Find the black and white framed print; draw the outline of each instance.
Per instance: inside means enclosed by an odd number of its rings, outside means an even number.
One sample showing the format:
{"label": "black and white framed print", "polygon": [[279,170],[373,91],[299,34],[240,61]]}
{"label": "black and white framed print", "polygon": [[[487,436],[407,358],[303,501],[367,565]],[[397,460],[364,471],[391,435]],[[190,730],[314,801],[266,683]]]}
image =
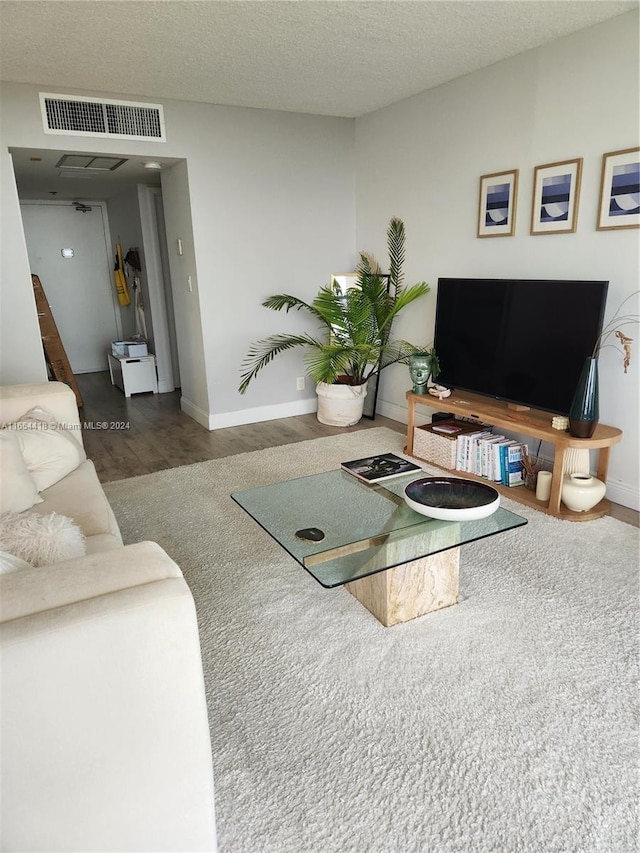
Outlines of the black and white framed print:
{"label": "black and white framed print", "polygon": [[573,233],[577,230],[578,211],[583,159],[576,159],[537,166],[534,173],[534,187],[532,209],[531,234]]}
{"label": "black and white framed print", "polygon": [[479,215],[477,237],[513,236],[515,232],[515,222],[519,171],[517,169],[505,172],[495,173],[481,176],[480,183]]}
{"label": "black and white framed print", "polygon": [[640,148],[632,148],[603,154],[600,196],[597,230],[607,230],[623,228],[640,228]]}

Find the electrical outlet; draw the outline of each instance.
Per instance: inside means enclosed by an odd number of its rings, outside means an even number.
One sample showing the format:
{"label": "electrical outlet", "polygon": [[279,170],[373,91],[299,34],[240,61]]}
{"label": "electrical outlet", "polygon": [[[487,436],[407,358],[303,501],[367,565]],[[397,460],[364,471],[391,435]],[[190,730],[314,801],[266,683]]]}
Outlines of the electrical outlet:
{"label": "electrical outlet", "polygon": [[305,377],[297,377],[296,382],[296,390],[301,391],[305,390]]}

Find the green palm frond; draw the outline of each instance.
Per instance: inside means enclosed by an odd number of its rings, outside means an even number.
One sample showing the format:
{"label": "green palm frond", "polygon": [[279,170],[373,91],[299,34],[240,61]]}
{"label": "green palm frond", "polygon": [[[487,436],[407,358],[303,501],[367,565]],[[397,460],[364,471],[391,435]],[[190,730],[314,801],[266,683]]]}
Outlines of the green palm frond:
{"label": "green palm frond", "polygon": [[392,218],[389,224],[387,235],[387,242],[390,267],[389,265],[390,283],[392,292],[397,295],[402,287],[403,277],[403,268],[405,257],[405,231],[403,222],[397,218]]}
{"label": "green palm frond", "polygon": [[241,366],[241,370],[246,370],[241,375],[241,382],[238,390],[244,395],[250,383],[264,367],[270,363],[276,356],[285,351],[299,346],[317,348],[322,349],[326,344],[308,335],[293,335],[277,334],[261,340],[251,346]]}
{"label": "green palm frond", "polygon": [[357,270],[357,286],[343,289],[336,283],[321,287],[313,301],[309,303],[289,294],[272,295],[262,303],[267,308],[278,311],[305,311],[319,323],[322,329],[321,338],[304,335],[274,335],[251,346],[243,362],[239,392],[244,393],[257,374],[281,352],[297,347],[305,348],[305,363],[309,376],[316,382],[331,383],[346,375],[352,384],[360,384],[389,365],[396,363],[408,363],[409,356],[424,349],[405,341],[390,341],[392,324],[399,313],[410,304],[430,291],[425,281],[404,289],[402,269],[405,257],[405,229],[401,220],[395,218],[390,221],[387,234],[389,257],[389,274],[384,274],[373,256],[365,252],[360,252]]}
{"label": "green palm frond", "polygon": [[310,304],[294,296],[287,294],[278,294],[269,297],[261,304],[265,307],[277,311],[285,309],[286,313],[293,309],[306,311],[315,316],[322,323],[326,325],[328,321],[317,309],[314,303]]}

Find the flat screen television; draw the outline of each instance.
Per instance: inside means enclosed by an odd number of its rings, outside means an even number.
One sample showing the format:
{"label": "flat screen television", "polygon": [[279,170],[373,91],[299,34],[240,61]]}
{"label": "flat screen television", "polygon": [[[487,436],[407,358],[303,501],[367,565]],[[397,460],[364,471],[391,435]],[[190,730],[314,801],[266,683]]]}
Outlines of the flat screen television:
{"label": "flat screen television", "polygon": [[567,416],[586,357],[590,356],[602,328],[608,285],[606,281],[441,278],[438,283],[434,344],[440,363],[437,384]]}

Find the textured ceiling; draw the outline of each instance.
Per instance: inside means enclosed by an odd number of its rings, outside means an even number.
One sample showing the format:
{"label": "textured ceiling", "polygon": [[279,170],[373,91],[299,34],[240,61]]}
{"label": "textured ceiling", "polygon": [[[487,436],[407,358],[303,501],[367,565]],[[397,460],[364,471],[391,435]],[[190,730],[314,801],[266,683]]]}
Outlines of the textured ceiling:
{"label": "textured ceiling", "polygon": [[207,0],[73,0],[64,3],[57,0],[2,0],[0,7],[0,71],[2,80],[38,84],[62,93],[72,88],[156,99],[166,98],[348,117],[356,117],[639,6],[637,0],[385,0]]}

